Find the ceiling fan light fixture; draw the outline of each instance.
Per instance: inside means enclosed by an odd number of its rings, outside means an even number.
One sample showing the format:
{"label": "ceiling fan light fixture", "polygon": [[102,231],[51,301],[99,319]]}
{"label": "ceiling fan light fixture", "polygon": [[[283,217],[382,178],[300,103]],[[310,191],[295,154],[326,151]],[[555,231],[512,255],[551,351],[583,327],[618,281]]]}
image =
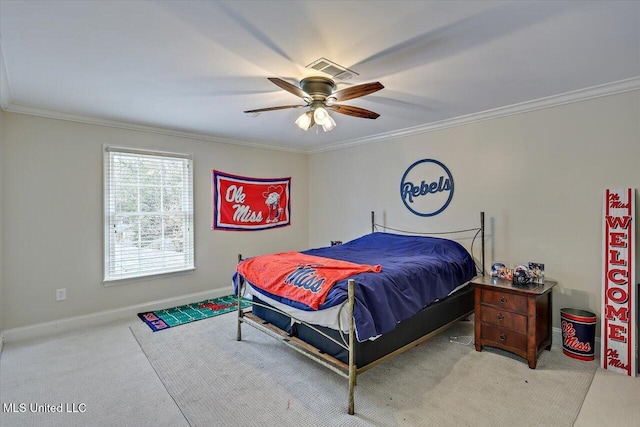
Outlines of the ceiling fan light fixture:
{"label": "ceiling fan light fixture", "polygon": [[319,107],[314,110],[314,119],[317,124],[322,125],[323,125],[323,127],[330,117],[327,111],[324,107]]}
{"label": "ceiling fan light fixture", "polygon": [[327,113],[327,118],[322,126],[323,130],[326,132],[328,132],[334,129],[336,125],[336,123],[333,118],[329,115]]}
{"label": "ceiling fan light fixture", "polygon": [[299,116],[295,123],[299,128],[305,131],[307,131],[311,125],[312,121],[312,116],[310,111],[308,111]]}
{"label": "ceiling fan light fixture", "polygon": [[325,132],[331,131],[335,128],[336,124],[334,120],[329,114],[327,110],[322,106],[317,106],[313,111],[313,118],[316,124],[322,127]]}

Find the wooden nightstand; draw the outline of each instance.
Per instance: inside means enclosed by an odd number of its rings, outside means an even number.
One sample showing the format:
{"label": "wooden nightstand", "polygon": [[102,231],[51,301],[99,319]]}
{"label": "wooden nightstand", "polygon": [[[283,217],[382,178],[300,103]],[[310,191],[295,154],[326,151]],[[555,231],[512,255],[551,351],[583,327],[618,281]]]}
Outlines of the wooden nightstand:
{"label": "wooden nightstand", "polygon": [[481,351],[484,345],[500,348],[513,353],[527,359],[530,368],[535,369],[538,357],[543,349],[551,350],[552,340],[552,297],[551,290],[558,282],[548,280],[543,284],[524,286],[515,286],[508,280],[485,276],[470,280],[475,287],[475,347],[477,351]]}

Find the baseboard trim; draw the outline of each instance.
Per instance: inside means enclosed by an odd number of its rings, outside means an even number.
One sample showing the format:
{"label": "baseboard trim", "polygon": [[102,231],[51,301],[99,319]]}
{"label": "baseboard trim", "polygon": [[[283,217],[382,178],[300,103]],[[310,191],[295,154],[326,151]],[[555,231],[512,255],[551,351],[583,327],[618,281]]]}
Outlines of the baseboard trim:
{"label": "baseboard trim", "polygon": [[206,291],[134,305],[117,309],[103,311],[86,315],[79,316],[12,329],[8,329],[2,332],[2,339],[0,339],[0,350],[1,352],[2,340],[10,342],[42,337],[50,335],[89,327],[102,325],[109,322],[126,319],[135,316],[141,312],[150,311],[182,305],[207,299],[215,298],[233,293],[233,286]]}

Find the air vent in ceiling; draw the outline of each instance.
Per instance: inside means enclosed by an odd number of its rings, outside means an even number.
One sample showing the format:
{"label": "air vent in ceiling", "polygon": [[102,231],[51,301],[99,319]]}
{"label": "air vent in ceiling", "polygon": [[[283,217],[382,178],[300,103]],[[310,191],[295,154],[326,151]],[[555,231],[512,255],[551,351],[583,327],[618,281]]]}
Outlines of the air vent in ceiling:
{"label": "air vent in ceiling", "polygon": [[334,79],[343,80],[350,79],[354,75],[359,75],[357,73],[329,60],[325,58],[320,58],[306,66],[306,68],[311,68],[325,73],[331,75]]}

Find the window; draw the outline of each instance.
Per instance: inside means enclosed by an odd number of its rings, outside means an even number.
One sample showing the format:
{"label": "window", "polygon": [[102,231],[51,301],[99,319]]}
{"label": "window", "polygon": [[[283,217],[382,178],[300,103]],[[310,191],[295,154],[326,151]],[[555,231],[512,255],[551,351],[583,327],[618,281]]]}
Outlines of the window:
{"label": "window", "polygon": [[193,206],[193,180],[191,155],[156,152],[116,147],[105,147],[104,157],[105,197],[105,261],[104,282],[194,269]]}

